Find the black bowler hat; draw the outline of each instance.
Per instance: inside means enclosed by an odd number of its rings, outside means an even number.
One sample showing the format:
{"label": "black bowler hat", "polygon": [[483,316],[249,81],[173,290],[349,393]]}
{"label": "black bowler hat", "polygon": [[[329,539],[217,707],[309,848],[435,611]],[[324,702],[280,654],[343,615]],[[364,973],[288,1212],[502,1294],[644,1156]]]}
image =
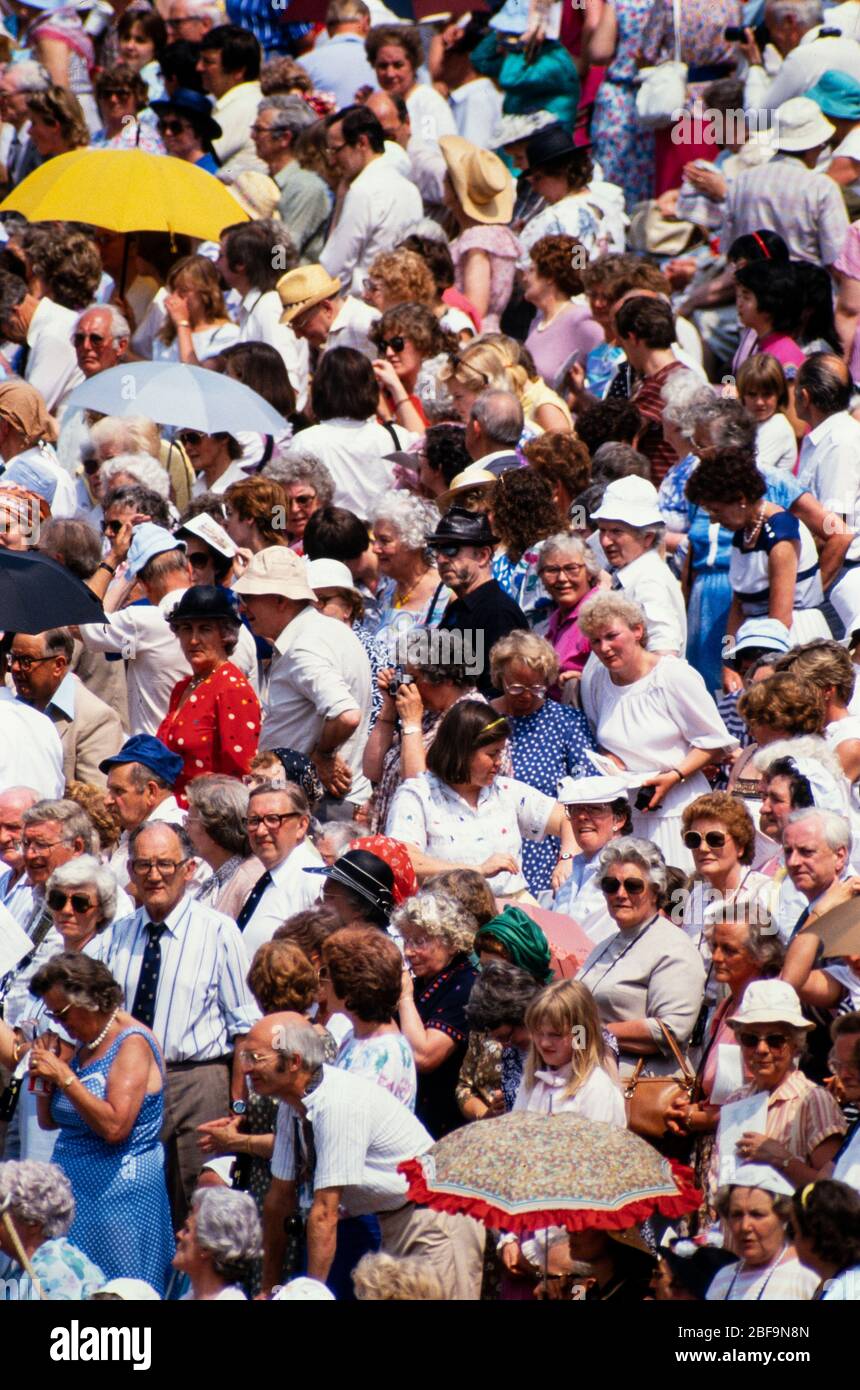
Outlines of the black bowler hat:
{"label": "black bowler hat", "polygon": [[426,535],[426,542],[430,545],[459,544],[479,547],[494,546],[496,538],[492,533],[486,514],[482,512],[476,513],[461,507],[451,507],[441,518],[436,530]]}
{"label": "black bowler hat", "polygon": [[178,622],[192,620],[221,620],[230,622],[237,627],[241,624],[236,608],[228,590],[220,586],[210,585],[197,585],[186,589],[179,602],[168,616],[167,622],[172,628]]}
{"label": "black bowler hat", "polygon": [[306,867],[304,872],[325,876],[339,883],[368,902],[376,910],[387,918],[394,909],[394,875],[390,865],[376,855],[366,850],[355,849],[345,852],[332,866]]}
{"label": "black bowler hat", "polygon": [[171,96],[150,102],[151,109],[159,116],[173,113],[191,119],[197,128],[201,138],[210,144],[222,136],[222,128],[212,116],[212,104],[205,94],[190,89],[180,88]]}
{"label": "black bowler hat", "polygon": [[565,160],[580,152],[580,147],[575,145],[571,133],[560,122],[545,127],[530,137],[526,145],[527,168],[523,172],[527,175],[537,169]]}

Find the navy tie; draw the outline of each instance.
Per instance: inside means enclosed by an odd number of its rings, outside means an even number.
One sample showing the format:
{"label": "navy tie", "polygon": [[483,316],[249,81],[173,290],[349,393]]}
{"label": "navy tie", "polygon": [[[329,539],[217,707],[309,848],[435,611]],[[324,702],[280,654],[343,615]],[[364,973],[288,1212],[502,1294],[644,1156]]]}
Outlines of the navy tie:
{"label": "navy tie", "polygon": [[239,930],[243,931],[254,914],[265,891],[273,882],[271,873],[267,870],[259,877],[236,919]]}
{"label": "navy tie", "polygon": [[157,991],[162,961],[160,938],[166,929],[165,924],[155,924],[150,922],[146,924],[147,940],[143,955],[140,975],[131,1014],[146,1027],[152,1028],[154,1020]]}

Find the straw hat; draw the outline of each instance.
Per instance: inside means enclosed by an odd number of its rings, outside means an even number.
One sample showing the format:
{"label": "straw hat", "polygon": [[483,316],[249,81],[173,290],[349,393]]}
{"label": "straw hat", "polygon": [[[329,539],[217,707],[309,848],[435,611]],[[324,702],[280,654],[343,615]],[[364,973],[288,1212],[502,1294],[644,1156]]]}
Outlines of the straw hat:
{"label": "straw hat", "polygon": [[330,275],[321,264],[313,264],[299,267],[283,275],[277,283],[276,288],[284,309],[280,322],[289,323],[306,310],[328,299],[337,298],[341,293],[341,282]]}
{"label": "straw hat", "polygon": [[498,156],[459,136],[442,136],[439,142],[451,181],[465,213],[476,221],[485,224],[508,224],[512,217],[515,198],[515,188],[511,174]]}
{"label": "straw hat", "polygon": [[239,173],[235,179],[227,185],[234,198],[253,220],[270,219],[280,220],[279,206],[281,194],[277,184],[266,174],[255,170],[247,169]]}
{"label": "straw hat", "polygon": [[435,503],[440,512],[446,511],[453,505],[457,505],[458,495],[481,488],[488,488],[495,485],[497,479],[495,475],[486,470],[472,466],[454,477],[448,489],[435,499]]}

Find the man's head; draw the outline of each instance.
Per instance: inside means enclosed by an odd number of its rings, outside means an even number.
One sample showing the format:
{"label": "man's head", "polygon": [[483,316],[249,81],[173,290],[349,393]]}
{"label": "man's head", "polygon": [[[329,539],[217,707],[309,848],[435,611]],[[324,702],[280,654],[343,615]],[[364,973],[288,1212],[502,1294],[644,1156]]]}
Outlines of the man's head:
{"label": "man's head", "polygon": [[51,85],[51,79],[41,64],[30,61],[7,64],[0,81],[0,117],[17,129],[26,123],[30,117],[27,102],[29,96],[37,92],[47,91]]}
{"label": "man's head", "polygon": [[364,521],[347,509],[327,505],[314,513],[307,523],[303,538],[304,553],[309,560],[336,559],[347,565],[356,583],[373,587],[378,577],[378,559],[372,545],[371,535]]}
{"label": "man's head", "polygon": [[670,306],[664,300],[639,293],[625,299],[615,313],[615,322],[618,341],[634,370],[642,370],[653,350],[671,348],[675,335],[674,317]]}
{"label": "man's head", "polygon": [[87,813],[72,800],[43,800],[34,804],[22,817],[23,858],[28,878],[34,886],[43,887],[54,870],[72,858],[97,852],[98,842],[94,827]]}
{"label": "man's head", "polygon": [[832,1046],[829,1061],[831,1072],[839,1079],[845,1098],[856,1105],[860,1098],[860,1013],[856,1011],[836,1017],[831,1025]]}
{"label": "man's head", "polygon": [[44,711],[68,673],[74,650],[74,642],[68,628],[56,628],[37,635],[16,634],[12,641],[8,662],[18,696],[21,700],[39,710]]}
{"label": "man's head", "polygon": [[772,43],[783,57],[798,46],[805,33],[822,22],[822,7],[821,0],[769,0],[766,6],[764,20]]}
{"label": "man's head", "polygon": [[0,860],[12,870],[13,875],[19,874],[24,866],[24,860],[22,847],[23,815],[40,800],[38,793],[30,788],[17,786],[0,793]]}
{"label": "man's head", "polygon": [[131,331],[128,322],[119,310],[113,305],[93,305],[86,309],[79,317],[72,336],[79,367],[87,379],[115,365],[123,359],[127,350]]}
{"label": "man's head", "polygon": [[310,812],[306,797],[299,787],[293,784],[288,784],[282,788],[263,787],[252,791],[249,798],[247,828],[252,851],[269,870],[283,863],[298,843],[304,839],[308,829]]}
{"label": "man's head", "polygon": [[206,0],[171,0],[166,21],[167,36],[171,44],[181,40],[190,43],[200,43],[219,21],[221,16],[221,11],[219,6]]}
{"label": "man's head", "polygon": [[304,265],[290,271],[278,281],[277,288],[284,310],[281,321],[290,325],[296,336],[306,340],[316,349],[324,349],[332,324],[343,306],[340,281],[334,278],[320,265]]}
{"label": "man's head", "polygon": [[364,106],[351,106],[327,119],[326,148],[329,158],[340,177],[351,183],[375,159],[384,153],[385,138],[383,130],[376,116]]}
{"label": "man's head", "polygon": [[137,899],[154,922],[162,923],[181,900],[195,871],[194,849],[184,827],[171,825],[165,822],[151,822],[133,831],[129,838],[128,870]]}
{"label": "man's head", "polygon": [[219,255],[216,261],[217,268],[228,285],[243,296],[251,288],[265,292],[274,289],[282,275],[296,265],[297,253],[282,223],[266,219],[259,220],[235,224],[222,230]]}
{"label": "man's head", "polygon": [[0,270],[0,335],[15,343],[25,343],[29,326],[39,302],[29,291],[25,282],[17,276],[5,271]]}
{"label": "man's head", "polygon": [[[798,370],[795,382],[795,408],[800,418],[813,427],[829,416],[847,410],[853,393],[852,377],[844,360],[832,353],[819,352],[808,356]],[[843,513],[853,512],[853,507],[846,506],[835,509]],[[834,503],[828,498],[828,505],[832,507]]]}
{"label": "man's head", "polygon": [[796,888],[811,901],[818,897],[839,879],[848,861],[852,838],[850,825],[847,819],[837,813],[815,809],[796,811],[789,818],[783,834],[783,845],[787,872]]}
{"label": "man's head", "polygon": [[269,167],[271,173],[276,173],[294,158],[294,148],[300,134],[310,126],[316,124],[317,117],[305,100],[297,95],[279,93],[264,98],[260,103],[254,125],[250,129],[257,154]]}
{"label": "man's head", "polygon": [[466,446],[472,460],[476,461],[490,454],[507,449],[514,451],[522,434],[524,417],[522,407],[517,397],[513,393],[497,389],[491,389],[482,393],[477,399],[471,409],[465,435]]}
{"label": "man's head", "polygon": [[107,774],[106,803],[108,808],[115,811],[124,830],[133,831],[148,819],[154,809],[172,795],[173,784],[142,762],[120,762],[110,767]]}
{"label": "man's head", "polygon": [[233,588],[240,599],[255,635],[274,641],[292,620],[309,604],[316,601],[316,595],[308,585],[304,562],[291,550],[284,546],[271,546],[257,553]]}
{"label": "man's head", "polygon": [[385,140],[395,143],[406,149],[411,135],[411,125],[407,105],[402,96],[397,96],[381,91],[375,91],[369,96],[364,106],[376,116],[383,130]]}
{"label": "man's head", "polygon": [[482,513],[471,513],[453,506],[441,520],[435,532],[428,537],[428,545],[435,558],[441,580],[461,598],[492,578],[491,566],[494,550],[494,543],[487,516]]}
{"label": "man's head", "polygon": [[261,61],[261,50],[258,40],[249,30],[230,24],[224,24],[208,29],[200,43],[200,54],[197,66],[204,89],[218,101],[234,87],[246,82],[256,81],[259,77]]}
{"label": "man's head", "polygon": [[257,1094],[271,1097],[299,1106],[305,1091],[307,1081],[324,1064],[324,1051],[322,1039],[306,1017],[293,1011],[268,1015],[255,1024],[245,1037],[241,1046],[240,1061]]}
{"label": "man's head", "polygon": [[370,10],[363,0],[330,0],[326,13],[326,26],[330,36],[342,33],[353,33],[365,38],[370,28]]}

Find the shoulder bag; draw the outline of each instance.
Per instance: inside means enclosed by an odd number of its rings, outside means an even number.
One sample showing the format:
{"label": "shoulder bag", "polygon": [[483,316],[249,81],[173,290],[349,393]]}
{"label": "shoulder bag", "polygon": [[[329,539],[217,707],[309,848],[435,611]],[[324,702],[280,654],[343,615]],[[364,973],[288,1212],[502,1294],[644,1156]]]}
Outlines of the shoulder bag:
{"label": "shoulder bag", "polygon": [[628,1129],[646,1139],[667,1156],[679,1157],[689,1151],[690,1138],[676,1135],[667,1129],[666,1116],[670,1106],[680,1093],[692,1100],[696,1084],[696,1078],[670,1029],[658,1020],[668,1046],[678,1063],[681,1075],[653,1077],[645,1077],[641,1075],[647,1060],[644,1056],[639,1058],[624,1090]]}
{"label": "shoulder bag", "polygon": [[688,67],[681,60],[681,0],[673,0],[674,58],[654,66],[641,69],[639,75],[639,88],[636,98],[636,107],[640,125],[651,130],[668,126],[685,107]]}

